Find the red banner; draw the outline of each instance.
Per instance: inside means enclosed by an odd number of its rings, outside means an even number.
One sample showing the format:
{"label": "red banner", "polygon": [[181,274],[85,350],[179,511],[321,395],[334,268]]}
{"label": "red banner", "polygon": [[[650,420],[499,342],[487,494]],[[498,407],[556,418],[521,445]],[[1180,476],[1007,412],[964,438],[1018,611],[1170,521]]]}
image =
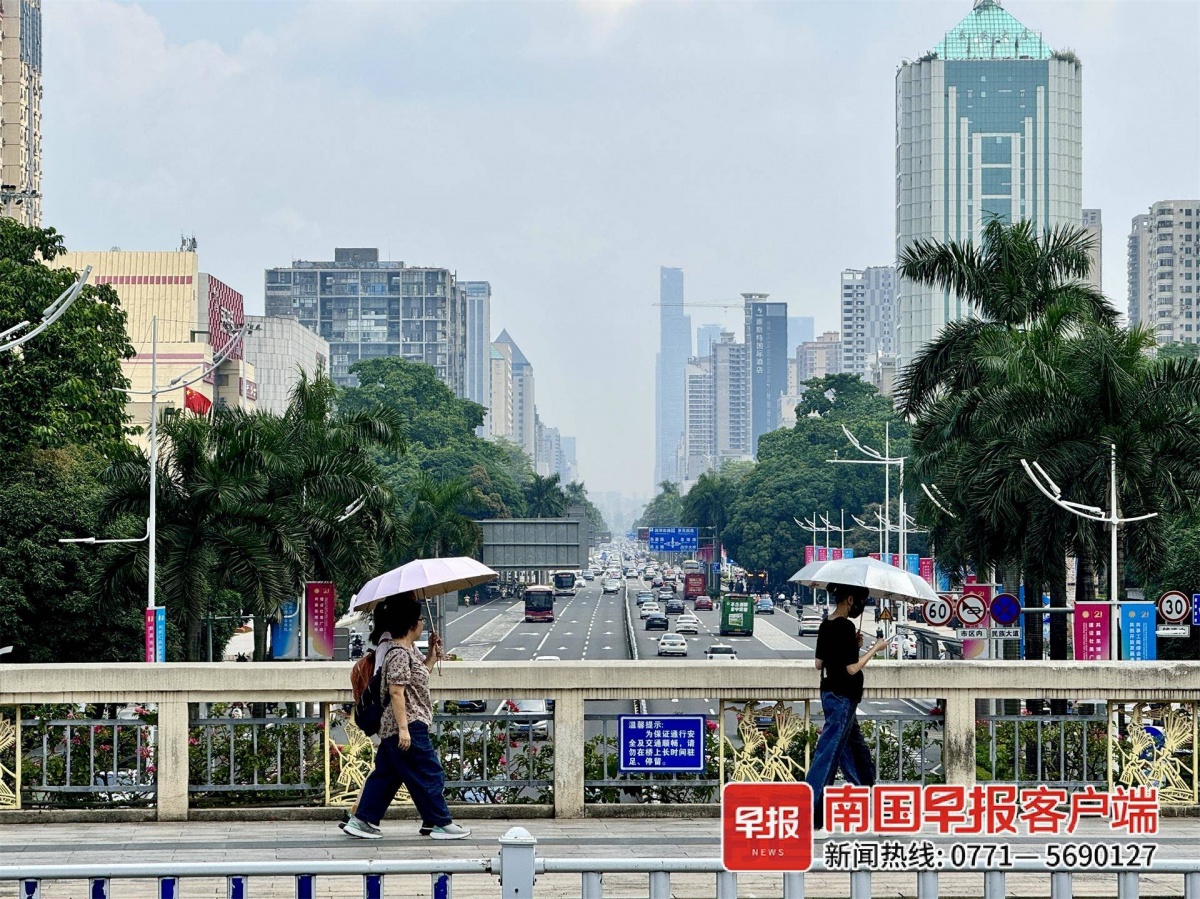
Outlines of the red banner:
{"label": "red banner", "polygon": [[305,586],[306,612],[306,621],[309,644],[308,658],[333,659],[334,643],[333,637],[335,613],[334,605],[335,585],[331,582],[307,582]]}
{"label": "red banner", "polygon": [[145,627],[145,662],[152,663],[156,661],[157,653],[156,612],[155,608],[147,608],[144,615]]}
{"label": "red banner", "polygon": [[817,547],[817,561],[829,561],[829,551],[827,547]]}
{"label": "red banner", "polygon": [[1076,602],[1073,616],[1074,630],[1074,659],[1086,661],[1110,659],[1111,617],[1111,604],[1096,602]]}
{"label": "red banner", "polygon": [[[985,659],[990,657],[990,638],[974,639],[968,638],[963,640],[963,659]],[[992,596],[992,585],[971,584],[963,586],[963,596],[974,595],[982,598],[986,606],[990,608]],[[974,627],[989,628],[991,623],[990,612]]]}
{"label": "red banner", "polygon": [[932,557],[922,557],[919,561],[919,576],[932,586],[934,583],[935,574],[934,561]]}
{"label": "red banner", "polygon": [[833,561],[834,560],[839,560],[843,558],[843,553],[842,549],[838,548],[833,548],[831,551]]}
{"label": "red banner", "polygon": [[805,550],[805,566],[815,561],[815,557],[816,547],[813,545],[806,545]]}

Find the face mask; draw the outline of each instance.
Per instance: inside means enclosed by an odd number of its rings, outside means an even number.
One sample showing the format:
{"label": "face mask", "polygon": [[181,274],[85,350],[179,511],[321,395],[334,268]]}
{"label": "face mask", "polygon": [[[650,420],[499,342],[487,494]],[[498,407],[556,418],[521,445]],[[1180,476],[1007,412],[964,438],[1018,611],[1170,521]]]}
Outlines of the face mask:
{"label": "face mask", "polygon": [[865,609],[865,599],[858,597],[852,599],[849,611],[850,617],[858,617],[862,615]]}

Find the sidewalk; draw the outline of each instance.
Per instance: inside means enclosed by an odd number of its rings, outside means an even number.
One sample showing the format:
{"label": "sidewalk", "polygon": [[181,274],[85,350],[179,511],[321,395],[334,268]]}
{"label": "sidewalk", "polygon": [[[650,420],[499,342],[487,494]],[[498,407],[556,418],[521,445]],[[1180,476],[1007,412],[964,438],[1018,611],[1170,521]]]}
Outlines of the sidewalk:
{"label": "sidewalk", "polygon": [[[115,824],[41,824],[0,826],[0,866],[35,864],[103,864],[283,860],[296,862],[299,872],[305,860],[491,858],[497,854],[499,837],[512,826],[522,826],[537,838],[540,858],[720,858],[719,821],[710,818],[691,820],[630,819],[465,821],[474,831],[467,841],[437,842],[418,836],[414,820],[384,821],[385,839],[373,843],[344,837],[333,822],[218,822]],[[1156,838],[1159,858],[1200,858],[1200,820],[1189,818],[1163,818]],[[580,875],[542,875],[538,879],[533,899],[564,899],[581,895]],[[715,896],[714,876],[708,874],[678,874],[671,877],[671,896],[689,899]],[[917,895],[914,873],[878,873],[873,876],[873,896],[903,897]],[[847,874],[808,874],[805,878],[805,896],[845,897],[850,894]],[[1008,874],[1005,894],[1030,899],[1050,896],[1049,875]],[[982,873],[939,876],[939,897],[982,897]],[[500,898],[497,879],[489,875],[459,875],[453,882],[453,896]],[[739,875],[738,896],[766,899],[783,895],[779,875]],[[357,899],[363,895],[362,878],[321,877],[317,880],[315,897]],[[647,875],[607,875],[604,879],[604,897],[648,896]],[[1114,875],[1085,875],[1074,878],[1075,897],[1116,897],[1117,889]],[[1154,875],[1141,878],[1141,898],[1184,895],[1181,875]],[[295,885],[290,879],[252,878],[248,895],[254,899],[295,897]],[[431,896],[431,880],[426,876],[388,877],[386,896]],[[226,899],[224,880],[185,880],[179,893],[188,899]],[[42,899],[82,899],[88,894],[82,882],[46,882],[42,886]],[[117,899],[149,899],[155,895],[154,882],[123,881],[112,884],[111,895]],[[1094,828],[1060,841],[1130,843],[1150,841],[1110,835]],[[1048,842],[1043,837],[1017,837],[1013,841],[1021,851],[1033,851]],[[16,883],[0,881],[0,899],[17,897]]]}

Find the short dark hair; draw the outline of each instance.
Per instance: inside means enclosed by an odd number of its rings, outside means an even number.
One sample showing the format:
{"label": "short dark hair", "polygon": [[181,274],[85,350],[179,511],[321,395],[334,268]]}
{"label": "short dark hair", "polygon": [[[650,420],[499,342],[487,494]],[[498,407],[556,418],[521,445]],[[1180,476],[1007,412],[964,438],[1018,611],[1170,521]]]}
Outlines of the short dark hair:
{"label": "short dark hair", "polygon": [[390,633],[393,638],[398,639],[409,633],[421,621],[422,615],[421,602],[411,596],[402,595],[390,598],[374,608],[374,629],[370,636],[371,642],[378,645],[384,633]]}
{"label": "short dark hair", "polygon": [[866,587],[838,584],[831,584],[828,589],[836,596],[839,603],[847,599],[861,598],[864,602],[869,596],[869,591]]}

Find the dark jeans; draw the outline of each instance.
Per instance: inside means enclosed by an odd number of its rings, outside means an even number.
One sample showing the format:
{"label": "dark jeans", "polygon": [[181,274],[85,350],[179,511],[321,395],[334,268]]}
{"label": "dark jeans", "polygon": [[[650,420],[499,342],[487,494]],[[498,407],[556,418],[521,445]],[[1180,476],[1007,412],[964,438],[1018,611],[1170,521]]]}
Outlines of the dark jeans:
{"label": "dark jeans", "polygon": [[358,818],[374,825],[378,825],[402,784],[407,788],[424,823],[431,826],[443,826],[452,823],[452,817],[444,799],[444,772],[431,741],[427,724],[420,722],[410,722],[411,747],[405,751],[400,749],[397,736],[392,736],[382,741],[377,751],[374,768],[364,783],[356,814]]}
{"label": "dark jeans", "polygon": [[864,786],[874,785],[876,776],[875,764],[857,721],[857,704],[850,699],[830,692],[822,692],[821,699],[825,719],[806,779],[813,791],[814,828],[823,828],[823,795],[825,788],[834,782],[839,766],[848,782]]}

